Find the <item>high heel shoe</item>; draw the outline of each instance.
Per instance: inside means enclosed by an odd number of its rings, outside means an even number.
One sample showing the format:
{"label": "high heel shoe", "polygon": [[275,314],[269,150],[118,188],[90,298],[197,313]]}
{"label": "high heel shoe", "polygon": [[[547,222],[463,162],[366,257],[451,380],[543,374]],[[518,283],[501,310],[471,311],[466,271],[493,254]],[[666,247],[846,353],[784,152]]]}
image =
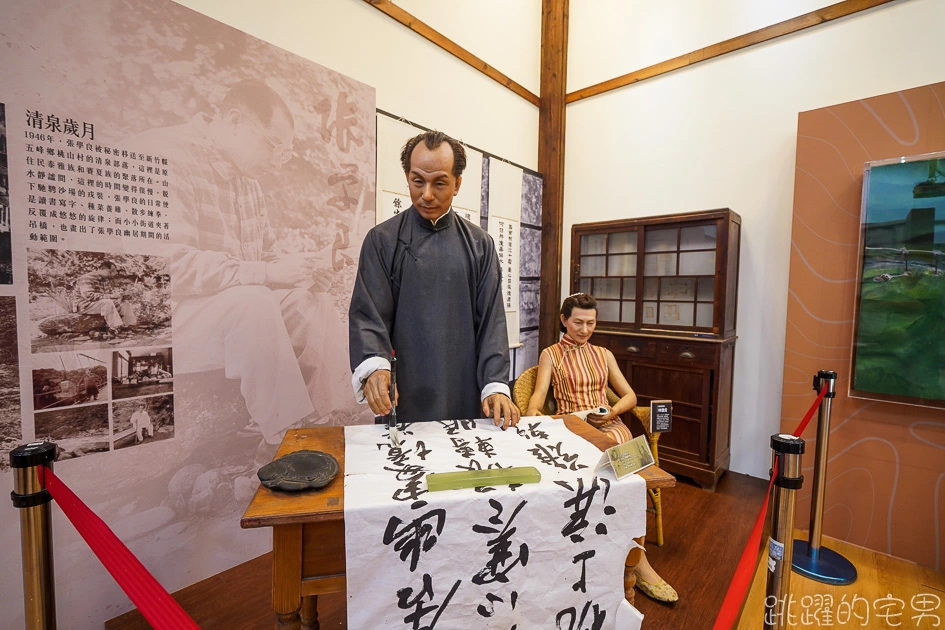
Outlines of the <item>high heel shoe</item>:
{"label": "high heel shoe", "polygon": [[659,601],[671,603],[678,601],[678,593],[666,581],[661,579],[659,583],[654,584],[645,580],[638,574],[636,577],[636,587],[640,589],[643,593],[651,598]]}

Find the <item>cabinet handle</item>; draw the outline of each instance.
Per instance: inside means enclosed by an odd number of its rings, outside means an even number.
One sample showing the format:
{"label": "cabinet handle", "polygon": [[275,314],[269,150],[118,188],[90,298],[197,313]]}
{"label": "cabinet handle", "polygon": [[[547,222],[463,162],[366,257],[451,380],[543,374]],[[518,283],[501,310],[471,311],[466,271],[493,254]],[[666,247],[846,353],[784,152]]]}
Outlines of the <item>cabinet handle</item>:
{"label": "cabinet handle", "polygon": [[694,359],[695,355],[691,352],[689,351],[685,351],[680,353],[680,358],[687,359]]}
{"label": "cabinet handle", "polygon": [[626,348],[627,352],[631,353],[636,354],[640,352],[640,350],[637,346],[631,345]]}

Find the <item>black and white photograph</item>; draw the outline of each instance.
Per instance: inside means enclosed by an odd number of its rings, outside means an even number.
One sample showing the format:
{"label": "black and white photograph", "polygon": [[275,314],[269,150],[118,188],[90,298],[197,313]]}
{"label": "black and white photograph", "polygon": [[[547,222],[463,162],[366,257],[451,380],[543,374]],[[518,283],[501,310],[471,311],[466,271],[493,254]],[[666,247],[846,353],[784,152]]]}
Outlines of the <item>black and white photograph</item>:
{"label": "black and white photograph", "polygon": [[524,172],[523,175],[521,217],[521,223],[539,227],[541,226],[542,201],[543,181],[540,175]]}
{"label": "black and white photograph", "polygon": [[34,414],[35,432],[35,439],[55,442],[57,446],[57,462],[96,453],[109,451],[109,442],[108,403],[61,409],[51,410]]}
{"label": "black and white photograph", "polygon": [[154,348],[119,350],[112,353],[112,369],[111,378],[113,399],[118,399],[168,393],[173,390],[173,376],[172,347]]}
{"label": "black and white photograph", "polygon": [[5,104],[0,103],[0,285],[12,284],[11,212],[10,206],[8,163],[8,146],[5,113]]}
{"label": "black and white photograph", "polygon": [[480,224],[483,230],[488,230],[489,202],[489,191],[490,173],[491,157],[487,156],[483,156],[480,195]]}
{"label": "black and white photograph", "polygon": [[174,437],[174,402],[172,394],[155,396],[117,401],[113,403],[113,433],[112,438],[115,450],[168,439]]}
{"label": "black and white photograph", "polygon": [[520,313],[520,324],[521,328],[526,329],[537,328],[539,316],[539,303],[540,283],[538,279],[531,279],[527,280],[520,280],[519,287]]}
{"label": "black and white photograph", "polygon": [[521,277],[526,278],[537,278],[540,276],[541,254],[541,232],[540,227],[535,227],[522,223],[520,227],[520,267]]}
{"label": "black and white photograph", "polygon": [[165,258],[156,256],[45,249],[31,249],[27,251],[30,304],[31,344],[33,353],[67,351],[83,349],[169,345],[171,338],[170,281]]}
{"label": "black and white photograph", "polygon": [[32,359],[32,388],[34,413],[51,409],[103,402],[109,400],[106,360],[107,354],[79,352],[75,353],[53,353],[34,355]]}
{"label": "black and white photograph", "polygon": [[0,297],[0,471],[7,470],[9,466],[9,452],[19,444],[22,438],[22,431],[18,366],[18,358],[16,312],[15,297]]}

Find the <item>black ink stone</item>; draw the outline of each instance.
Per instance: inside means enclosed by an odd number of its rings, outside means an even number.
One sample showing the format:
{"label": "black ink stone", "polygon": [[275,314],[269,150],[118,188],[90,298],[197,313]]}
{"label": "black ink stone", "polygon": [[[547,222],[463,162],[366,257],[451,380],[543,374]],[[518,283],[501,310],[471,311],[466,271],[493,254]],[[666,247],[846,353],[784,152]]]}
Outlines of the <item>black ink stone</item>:
{"label": "black ink stone", "polygon": [[332,455],[320,451],[302,450],[281,457],[261,467],[257,475],[263,485],[268,488],[286,491],[297,491],[322,488],[332,481],[339,472],[340,467],[337,461]]}

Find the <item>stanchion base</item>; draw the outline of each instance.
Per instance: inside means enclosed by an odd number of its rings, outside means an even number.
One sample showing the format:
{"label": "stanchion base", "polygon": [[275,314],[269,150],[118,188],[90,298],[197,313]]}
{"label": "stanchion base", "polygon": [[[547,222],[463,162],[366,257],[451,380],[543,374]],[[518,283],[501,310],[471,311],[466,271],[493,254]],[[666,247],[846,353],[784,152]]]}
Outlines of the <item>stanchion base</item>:
{"label": "stanchion base", "polygon": [[794,539],[792,565],[794,571],[813,580],[827,584],[844,585],[853,583],[857,578],[857,571],[854,565],[842,555],[823,546],[818,549],[817,558],[809,557],[809,541]]}

